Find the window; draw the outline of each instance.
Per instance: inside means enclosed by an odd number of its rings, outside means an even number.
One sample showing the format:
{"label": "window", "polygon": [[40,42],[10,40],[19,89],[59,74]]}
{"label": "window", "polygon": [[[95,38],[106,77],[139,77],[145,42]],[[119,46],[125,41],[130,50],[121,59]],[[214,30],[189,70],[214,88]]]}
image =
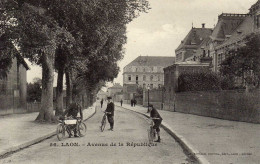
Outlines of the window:
{"label": "window", "polygon": [[223,60],[223,54],[218,54],[218,57],[217,62],[219,66],[222,62]]}
{"label": "window", "polygon": [[138,75],[136,75],[136,81],[138,81]]}
{"label": "window", "polygon": [[150,76],[150,81],[153,81],[153,75]]}
{"label": "window", "polygon": [[260,17],[259,14],[256,18],[256,25],[258,29],[260,26]]}
{"label": "window", "polygon": [[153,84],[150,84],[150,89],[153,89]]}
{"label": "window", "polygon": [[145,72],[145,68],[143,68],[143,72]]}
{"label": "window", "polygon": [[207,51],[203,50],[203,57],[206,57],[206,52]]}
{"label": "window", "polygon": [[136,66],[136,72],[138,72],[138,68]]}
{"label": "window", "polygon": [[131,81],[131,75],[128,75],[128,81]]}
{"label": "window", "polygon": [[146,81],[146,75],[143,75],[143,81]]}
{"label": "window", "polygon": [[159,74],[158,77],[158,81],[161,81],[161,78]]}
{"label": "window", "polygon": [[153,67],[151,67],[151,71],[153,71]]}
{"label": "window", "polygon": [[144,82],[143,87],[144,88],[146,88],[146,84]]}

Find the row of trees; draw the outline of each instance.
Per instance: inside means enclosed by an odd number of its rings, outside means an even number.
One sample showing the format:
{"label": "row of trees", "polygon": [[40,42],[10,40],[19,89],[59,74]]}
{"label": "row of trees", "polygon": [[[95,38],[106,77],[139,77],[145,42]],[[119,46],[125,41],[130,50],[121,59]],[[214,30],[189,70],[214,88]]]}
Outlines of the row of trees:
{"label": "row of trees", "polygon": [[[21,56],[28,59],[29,61],[42,67],[42,84],[41,107],[40,112],[36,120],[54,121],[53,108],[53,80],[54,71],[58,72],[57,87],[57,104],[56,115],[60,115],[63,108],[63,92],[63,78],[65,74],[66,83],[67,103],[71,103],[83,89],[89,94],[97,91],[105,81],[110,81],[117,76],[119,69],[117,63],[118,60],[122,59],[124,51],[123,46],[126,42],[126,24],[130,22],[139,15],[140,12],[146,12],[149,8],[149,3],[145,0],[1,0],[0,9],[1,14],[0,19],[1,39],[6,45],[1,51],[0,61],[13,58],[15,55],[9,45],[15,45],[19,50]],[[11,66],[8,63],[1,67],[4,73]]]}

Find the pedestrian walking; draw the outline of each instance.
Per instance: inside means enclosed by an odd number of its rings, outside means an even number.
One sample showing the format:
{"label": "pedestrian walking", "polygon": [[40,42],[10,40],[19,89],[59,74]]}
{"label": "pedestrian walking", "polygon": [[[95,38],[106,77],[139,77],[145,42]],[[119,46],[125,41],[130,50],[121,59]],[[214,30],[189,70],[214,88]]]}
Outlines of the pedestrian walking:
{"label": "pedestrian walking", "polygon": [[133,101],[134,108],[137,102],[135,98]]}
{"label": "pedestrian walking", "polygon": [[103,105],[103,97],[101,101],[100,100],[101,105],[101,109]]}
{"label": "pedestrian walking", "polygon": [[163,119],[162,118],[158,112],[153,106],[154,105],[150,104],[149,105],[150,116],[154,122],[153,130],[154,129],[155,129],[157,133],[158,138],[159,139],[154,142],[159,142],[161,141],[160,134],[160,126]]}
{"label": "pedestrian walking", "polygon": [[110,123],[110,129],[109,130],[113,131],[114,125],[114,103],[111,101],[112,97],[107,97],[108,102],[107,107],[105,111],[106,112],[108,112],[107,115],[108,122]]}
{"label": "pedestrian walking", "polygon": [[122,107],[123,102],[122,98],[120,102],[121,104]]}
{"label": "pedestrian walking", "polygon": [[133,99],[131,99],[131,107],[133,107]]}

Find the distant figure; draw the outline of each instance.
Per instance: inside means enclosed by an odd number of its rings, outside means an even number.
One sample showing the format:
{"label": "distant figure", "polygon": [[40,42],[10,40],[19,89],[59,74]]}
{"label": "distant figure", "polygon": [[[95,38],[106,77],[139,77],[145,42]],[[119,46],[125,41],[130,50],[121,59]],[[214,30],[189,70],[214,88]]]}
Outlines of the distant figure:
{"label": "distant figure", "polygon": [[123,102],[122,98],[120,102],[121,104],[122,107]]}
{"label": "distant figure", "polygon": [[135,108],[135,106],[137,102],[135,98],[133,101],[133,105]]}
{"label": "distant figure", "polygon": [[131,103],[130,101],[131,104],[131,107],[133,107],[133,99],[131,99]]}
{"label": "distant figure", "polygon": [[101,101],[100,100],[101,105],[101,109],[103,105],[103,97]]}

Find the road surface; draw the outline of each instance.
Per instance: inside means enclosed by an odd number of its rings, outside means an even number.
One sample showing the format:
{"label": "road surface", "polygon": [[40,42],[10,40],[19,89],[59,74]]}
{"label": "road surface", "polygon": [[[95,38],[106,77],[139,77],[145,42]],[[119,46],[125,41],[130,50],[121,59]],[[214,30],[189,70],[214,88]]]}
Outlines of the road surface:
{"label": "road surface", "polygon": [[148,122],[138,114],[127,111],[120,107],[116,107],[115,116],[115,124],[114,131],[108,131],[109,126],[108,122],[105,131],[101,132],[99,128],[104,108],[97,107],[97,113],[90,119],[86,122],[87,126],[87,135],[80,138],[66,138],[62,141],[58,141],[56,136],[22,150],[0,160],[0,163],[23,164],[51,164],[53,163],[58,164],[101,163],[109,164],[110,163],[116,164],[127,163],[138,163],[142,164],[149,163],[155,163],[174,164],[191,163],[189,159],[178,144],[171,136],[161,129],[162,142],[155,144],[149,146],[147,136]]}

